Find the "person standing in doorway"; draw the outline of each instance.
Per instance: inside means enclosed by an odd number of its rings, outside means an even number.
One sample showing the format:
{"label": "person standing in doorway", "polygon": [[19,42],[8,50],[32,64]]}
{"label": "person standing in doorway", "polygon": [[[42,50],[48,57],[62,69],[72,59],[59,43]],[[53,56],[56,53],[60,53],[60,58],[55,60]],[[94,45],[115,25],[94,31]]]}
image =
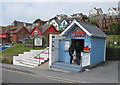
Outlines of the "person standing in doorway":
{"label": "person standing in doorway", "polygon": [[76,48],[75,46],[76,50],[76,62],[79,66],[80,65],[81,55],[82,47],[79,42],[76,42]]}
{"label": "person standing in doorway", "polygon": [[74,47],[72,43],[68,50],[69,52],[70,57],[71,56],[70,62],[72,65],[73,55],[74,51]]}

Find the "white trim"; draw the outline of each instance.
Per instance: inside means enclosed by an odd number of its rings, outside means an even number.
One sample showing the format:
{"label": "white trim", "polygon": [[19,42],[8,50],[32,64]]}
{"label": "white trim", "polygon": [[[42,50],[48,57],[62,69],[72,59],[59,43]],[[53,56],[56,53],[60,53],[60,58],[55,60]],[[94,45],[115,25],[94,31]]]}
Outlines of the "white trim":
{"label": "white trim", "polygon": [[49,37],[49,69],[52,64],[52,34],[50,34]]}
{"label": "white trim", "polygon": [[[61,25],[62,23],[62,26],[64,21],[66,26],[68,24],[69,23],[65,20],[66,19],[62,20]],[[67,24],[66,25],[66,23],[67,23]]]}
{"label": "white trim", "polygon": [[75,21],[72,21],[74,22],[70,24],[60,35],[62,36],[66,33],[69,28],[70,30],[70,27],[74,25]]}
{"label": "white trim", "polygon": [[75,24],[76,24],[85,32],[90,36],[93,34],[91,34],[81,25],[75,20],[61,33],[61,36],[65,35],[65,34],[71,27],[72,26]]}
{"label": "white trim", "polygon": [[76,24],[85,32],[90,36],[93,35],[91,34],[82,26],[76,21]]}
{"label": "white trim", "polygon": [[[53,20],[51,20],[50,24],[54,24],[53,25],[53,26],[57,26],[58,27],[54,27],[58,30],[59,30],[59,25],[54,18]],[[52,23],[54,22],[55,24]]]}
{"label": "white trim", "polygon": [[104,53],[104,61],[107,61],[105,60],[106,58],[106,40],[105,38],[105,42]]}

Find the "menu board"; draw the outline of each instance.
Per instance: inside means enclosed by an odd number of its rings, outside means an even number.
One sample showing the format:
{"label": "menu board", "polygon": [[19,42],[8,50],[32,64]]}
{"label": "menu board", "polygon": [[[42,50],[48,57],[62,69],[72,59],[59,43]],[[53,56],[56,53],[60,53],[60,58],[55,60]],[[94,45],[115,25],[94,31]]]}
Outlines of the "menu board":
{"label": "menu board", "polygon": [[42,46],[42,38],[35,38],[34,43],[35,46]]}
{"label": "menu board", "polygon": [[90,53],[82,53],[82,67],[84,67],[90,65]]}

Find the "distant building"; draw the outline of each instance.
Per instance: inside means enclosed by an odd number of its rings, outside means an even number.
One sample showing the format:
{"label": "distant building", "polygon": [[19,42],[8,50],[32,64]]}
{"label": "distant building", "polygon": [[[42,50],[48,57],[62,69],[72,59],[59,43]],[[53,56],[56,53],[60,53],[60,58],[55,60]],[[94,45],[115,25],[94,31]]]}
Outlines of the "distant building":
{"label": "distant building", "polygon": [[13,22],[11,25],[16,26],[29,26],[33,24],[31,23],[21,22],[16,20],[14,21]]}
{"label": "distant building", "polygon": [[81,13],[76,13],[74,14],[73,15],[72,13],[71,18],[78,18],[83,17],[83,14]]}
{"label": "distant building", "polygon": [[90,19],[90,21],[96,20],[98,24],[100,29],[103,31],[108,31],[110,27],[109,26],[111,22],[120,22],[120,18],[117,17],[119,16],[109,16],[104,15],[100,16],[92,17],[88,18]]}
{"label": "distant building", "polygon": [[120,8],[115,8],[111,7],[113,8],[109,8],[107,14],[109,16],[118,15],[120,12]]}
{"label": "distant building", "polygon": [[58,30],[59,30],[59,26],[60,22],[59,20],[54,19],[50,21],[51,22],[47,24],[53,24],[54,27]]}
{"label": "distant building", "polygon": [[[34,36],[32,35],[37,36],[41,35],[44,36],[47,40],[48,41],[49,41],[49,35],[50,33],[57,34],[59,33],[53,25],[49,24],[44,24],[46,25],[37,26],[39,25],[35,26],[37,25],[33,26],[28,26],[27,29],[28,29],[31,36]],[[48,43],[50,42],[46,42]]]}
{"label": "distant building", "polygon": [[68,18],[68,16],[64,14],[62,14],[54,16],[59,20],[66,18]]}
{"label": "distant building", "polygon": [[8,27],[7,30],[6,35],[7,33],[10,37],[8,38],[10,38],[10,42],[13,43],[23,43],[24,42],[23,39],[26,38],[27,34],[28,36],[29,34],[28,28],[27,30],[25,26],[18,26],[16,27]]}
{"label": "distant building", "polygon": [[98,8],[94,7],[94,8],[90,10],[89,15],[89,17],[102,15],[103,13],[103,12],[101,8]]}
{"label": "distant building", "polygon": [[0,43],[2,44],[10,41],[10,37],[9,39],[10,35],[7,34],[7,28],[5,27],[0,27]]}
{"label": "distant building", "polygon": [[67,17],[67,15],[58,15],[52,19],[52,20],[47,22],[46,24],[53,24],[54,27],[58,30],[65,30],[68,25],[71,24],[74,19],[78,21],[87,22],[89,22],[89,19],[84,19],[83,14],[81,13],[75,13],[77,14],[73,14],[72,17]]}

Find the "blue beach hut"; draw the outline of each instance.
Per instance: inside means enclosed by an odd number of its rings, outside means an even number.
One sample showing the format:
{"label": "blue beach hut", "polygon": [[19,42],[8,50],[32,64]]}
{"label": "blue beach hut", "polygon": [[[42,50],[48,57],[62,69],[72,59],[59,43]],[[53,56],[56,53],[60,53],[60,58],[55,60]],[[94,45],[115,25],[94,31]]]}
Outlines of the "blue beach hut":
{"label": "blue beach hut", "polygon": [[[78,72],[83,70],[84,69],[101,62],[105,61],[106,41],[107,35],[103,32],[97,27],[93,25],[82,22],[77,22],[75,19],[62,33],[58,35],[52,34],[50,36],[50,41],[49,49],[50,47],[49,62],[49,67],[52,68],[64,70],[66,70]],[[71,64],[70,61],[71,57],[68,50],[71,44],[73,44],[76,48],[81,50],[81,52],[80,65],[76,64],[77,63]]]}

